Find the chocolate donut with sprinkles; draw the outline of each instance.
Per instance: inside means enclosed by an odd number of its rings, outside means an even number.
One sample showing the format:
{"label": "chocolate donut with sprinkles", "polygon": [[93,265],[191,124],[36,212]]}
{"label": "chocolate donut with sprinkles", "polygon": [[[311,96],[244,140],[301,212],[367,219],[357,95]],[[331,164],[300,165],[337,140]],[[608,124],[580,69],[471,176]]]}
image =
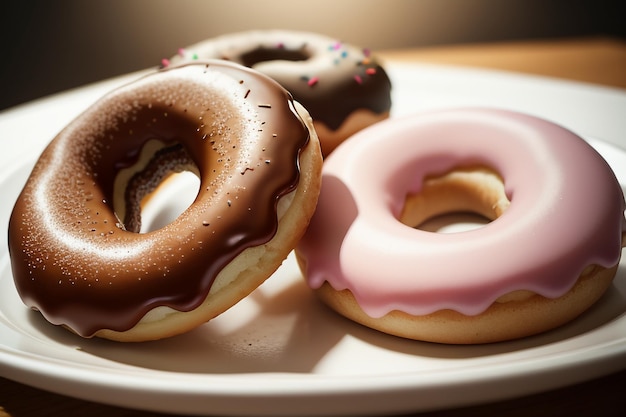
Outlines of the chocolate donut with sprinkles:
{"label": "chocolate donut with sprinkles", "polygon": [[389,117],[391,105],[391,82],[384,69],[368,49],[361,48],[315,33],[281,30],[259,30],[224,35],[203,41],[180,49],[176,55],[163,61],[164,65],[209,58],[228,60],[253,68],[273,78],[289,91],[311,114],[322,148],[323,155],[327,156],[344,140],[361,129]]}
{"label": "chocolate donut with sprinkles", "polygon": [[[160,70],[105,95],[61,131],[43,151],[13,209],[8,230],[12,272],[19,295],[27,306],[38,311],[51,323],[63,326],[84,337],[96,336],[121,341],[147,341],[172,336],[193,329],[225,311],[255,289],[277,269],[303,233],[315,208],[320,187],[322,156],[309,114],[277,82],[258,72],[231,62],[217,60],[187,64]],[[183,170],[195,173],[200,179],[199,191],[193,203],[172,222],[156,230],[141,232],[141,201],[150,195],[169,174]]]}

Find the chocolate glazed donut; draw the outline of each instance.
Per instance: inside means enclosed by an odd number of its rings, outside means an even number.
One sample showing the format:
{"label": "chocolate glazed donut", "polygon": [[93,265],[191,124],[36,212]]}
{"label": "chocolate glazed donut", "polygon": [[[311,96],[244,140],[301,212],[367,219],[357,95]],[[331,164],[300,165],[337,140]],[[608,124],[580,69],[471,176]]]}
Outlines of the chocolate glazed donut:
{"label": "chocolate glazed donut", "polygon": [[391,82],[382,65],[369,49],[359,47],[319,34],[301,31],[279,30],[257,30],[223,35],[194,44],[182,49],[166,63],[192,62],[198,59],[224,59],[253,68],[273,78],[289,91],[310,113],[320,140],[324,156],[328,156],[337,146],[353,134],[370,125],[388,118],[391,106]]}
{"label": "chocolate glazed donut", "polygon": [[[84,337],[96,336],[125,341],[153,340],[187,331],[223,312],[261,284],[279,266],[304,231],[315,206],[320,184],[321,152],[307,112],[281,86],[268,77],[237,64],[215,61],[204,61],[158,71],[106,95],[65,128],[43,152],[16,203],[9,224],[9,244],[12,268],[17,291],[27,306],[40,311],[49,322],[61,325]],[[200,177],[200,190],[192,205],[171,223],[157,230],[140,234],[140,203],[169,173],[188,169]]]}

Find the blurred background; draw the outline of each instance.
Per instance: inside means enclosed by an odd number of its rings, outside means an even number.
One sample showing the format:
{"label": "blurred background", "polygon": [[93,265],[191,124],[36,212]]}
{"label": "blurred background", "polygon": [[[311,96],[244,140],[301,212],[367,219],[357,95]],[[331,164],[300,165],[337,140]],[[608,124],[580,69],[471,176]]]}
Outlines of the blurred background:
{"label": "blurred background", "polygon": [[69,0],[41,1],[33,0],[15,1],[5,0],[0,7],[0,40],[5,63],[0,66],[0,110],[43,96],[114,76],[159,65],[160,59],[175,54],[178,48],[217,35],[242,30],[277,28],[316,31],[361,46],[376,50],[535,39],[596,36],[626,37],[626,25],[622,9],[624,0],[318,0],[308,1],[286,0],[122,0],[94,1]]}

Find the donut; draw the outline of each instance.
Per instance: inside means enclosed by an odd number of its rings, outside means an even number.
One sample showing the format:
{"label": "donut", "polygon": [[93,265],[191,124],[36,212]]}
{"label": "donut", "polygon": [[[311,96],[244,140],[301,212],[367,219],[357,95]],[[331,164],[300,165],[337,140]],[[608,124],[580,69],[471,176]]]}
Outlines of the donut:
{"label": "donut", "polygon": [[[626,229],[624,197],[619,183],[607,163],[587,142],[561,126],[533,116],[505,110],[484,108],[465,108],[434,111],[387,120],[362,131],[339,146],[324,163],[319,203],[308,230],[296,248],[298,263],[308,284],[326,304],[346,317],[364,325],[389,334],[422,341],[455,344],[475,344],[510,340],[537,334],[569,322],[593,305],[611,284],[618,267]],[[436,216],[467,212],[485,217],[486,223],[475,228],[439,233],[422,229],[420,225]]]}
{"label": "donut", "polygon": [[[108,93],[62,130],[43,151],[15,204],[8,228],[11,265],[17,292],[26,305],[39,312],[51,323],[64,326],[82,337],[99,337],[121,341],[144,341],[172,336],[192,329],[225,311],[261,284],[279,267],[304,231],[315,208],[321,180],[322,153],[308,114],[280,85],[268,77],[243,66],[218,60],[188,64],[157,71]],[[141,202],[171,173],[183,170],[197,174],[201,182],[198,194],[192,204],[172,222],[160,228],[141,233]]]}
{"label": "donut", "polygon": [[329,155],[338,144],[362,128],[388,118],[391,105],[390,91],[391,83],[385,71],[368,49],[359,48],[320,34],[296,31],[278,30],[257,30],[223,35],[197,43],[179,50],[177,54],[165,62],[174,63],[207,58],[229,60],[258,70],[273,78],[286,88],[311,114],[325,156]]}

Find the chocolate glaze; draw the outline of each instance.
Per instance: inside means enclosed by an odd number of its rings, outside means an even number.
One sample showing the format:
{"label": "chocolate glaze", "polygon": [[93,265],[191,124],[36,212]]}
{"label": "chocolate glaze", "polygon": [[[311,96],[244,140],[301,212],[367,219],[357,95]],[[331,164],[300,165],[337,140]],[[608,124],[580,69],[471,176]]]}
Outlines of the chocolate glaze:
{"label": "chocolate glaze", "polygon": [[[204,301],[217,274],[243,250],[270,241],[277,229],[276,201],[296,187],[299,179],[298,153],[308,144],[309,132],[295,111],[290,94],[269,78],[240,66],[226,62],[209,61],[161,71],[115,91],[101,99],[62,131],[43,152],[16,203],[9,223],[9,247],[15,284],[25,304],[40,311],[52,323],[66,325],[82,336],[90,336],[100,329],[129,330],[150,310],[158,306],[168,306],[180,311],[192,310]],[[164,228],[143,234],[126,230],[117,217],[112,204],[115,177],[120,170],[136,163],[142,146],[153,138],[170,145],[180,144],[199,172],[201,183],[198,198],[182,215]]]}
{"label": "chocolate glaze", "polygon": [[229,60],[259,70],[277,81],[290,92],[309,111],[314,121],[323,123],[332,130],[337,130],[349,115],[358,109],[366,109],[378,114],[388,112],[391,106],[391,82],[384,69],[368,51],[321,35],[306,32],[269,30],[270,31],[255,31],[231,34],[207,40],[188,47],[172,58],[171,62],[188,62],[197,59],[213,58]]}
{"label": "chocolate glaze", "polygon": [[[314,120],[322,122],[332,130],[337,130],[348,116],[358,109],[367,109],[379,115],[390,110],[391,104],[390,91],[391,83],[386,73],[382,67],[375,62],[365,65],[354,64],[354,72],[350,77],[345,77],[336,83],[333,89],[323,89],[317,85],[309,86],[304,80],[284,79],[278,80],[284,87],[293,93],[295,99],[305,106]],[[353,77],[359,75],[360,83],[356,82]],[[374,71],[372,75],[365,74],[368,69]],[[319,83],[324,83],[324,79],[320,78]]]}

